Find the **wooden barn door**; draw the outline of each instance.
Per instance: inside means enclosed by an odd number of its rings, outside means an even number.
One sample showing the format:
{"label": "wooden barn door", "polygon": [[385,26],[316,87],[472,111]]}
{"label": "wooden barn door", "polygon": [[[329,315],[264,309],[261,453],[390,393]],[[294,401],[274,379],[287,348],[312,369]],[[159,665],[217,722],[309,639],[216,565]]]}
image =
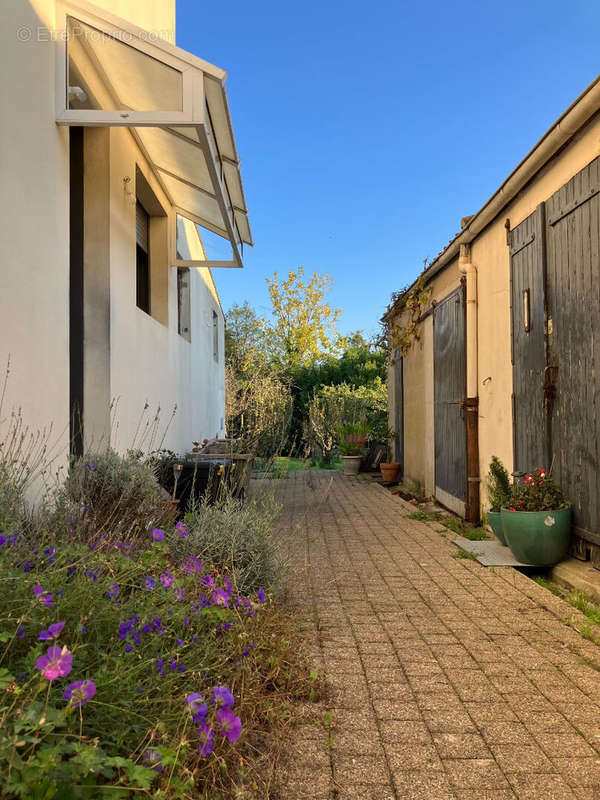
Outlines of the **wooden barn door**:
{"label": "wooden barn door", "polygon": [[466,430],[461,407],[466,394],[466,358],[464,290],[462,288],[435,307],[433,319],[434,339],[434,426],[435,448],[435,496],[442,504],[464,516],[467,493],[466,456]]}
{"label": "wooden barn door", "polygon": [[545,346],[545,248],[544,205],[540,204],[536,210],[510,233],[511,287],[511,353],[513,369],[513,423],[514,469],[516,473],[529,472],[538,467],[549,467],[549,462],[547,417],[544,405],[544,381],[546,361]]}
{"label": "wooden barn door", "polygon": [[404,455],[404,432],[403,428],[404,420],[403,397],[403,358],[397,353],[395,358],[394,367],[394,460],[401,465],[400,473],[400,477],[403,477]]}
{"label": "wooden barn door", "polygon": [[581,540],[592,542],[592,561],[600,563],[600,457],[600,158],[596,159],[552,196],[547,203],[547,263],[548,351],[547,390],[549,404],[552,450],[555,477],[573,504],[575,526]]}

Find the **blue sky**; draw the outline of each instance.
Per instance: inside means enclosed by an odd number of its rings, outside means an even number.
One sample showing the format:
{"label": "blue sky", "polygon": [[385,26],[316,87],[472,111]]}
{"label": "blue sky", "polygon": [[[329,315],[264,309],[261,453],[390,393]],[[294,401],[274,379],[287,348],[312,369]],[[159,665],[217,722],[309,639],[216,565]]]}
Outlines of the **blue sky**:
{"label": "blue sky", "polygon": [[476,211],[559,115],[599,72],[600,5],[590,0],[521,0],[457,2],[437,0],[427,3],[332,1],[200,3],[196,0],[177,0],[177,44],[229,71],[228,90],[255,245],[245,251],[245,270],[214,270],[224,309],[246,299],[263,314],[269,307],[265,277],[303,265],[306,272],[326,272],[335,279],[330,301],[343,309],[340,330],[374,332],[391,292],[407,284],[422,267],[424,257],[433,258],[459,228],[460,218]]}

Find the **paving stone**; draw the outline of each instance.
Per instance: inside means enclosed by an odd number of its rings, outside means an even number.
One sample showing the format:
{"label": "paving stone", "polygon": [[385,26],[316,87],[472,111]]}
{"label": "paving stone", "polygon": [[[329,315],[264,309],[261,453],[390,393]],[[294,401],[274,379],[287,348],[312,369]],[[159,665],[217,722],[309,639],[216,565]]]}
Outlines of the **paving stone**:
{"label": "paving stone", "polygon": [[524,724],[513,721],[507,722],[488,722],[481,727],[481,733],[483,737],[488,743],[501,744],[509,744],[534,745],[536,741],[532,733]]}
{"label": "paving stone", "polygon": [[388,742],[384,744],[386,756],[392,772],[415,770],[429,771],[434,770],[442,770],[442,765],[436,747],[432,744],[423,744],[412,742],[398,742],[392,743]]}
{"label": "paving stone", "polygon": [[365,755],[379,757],[384,756],[382,745],[377,735],[365,736],[363,731],[354,728],[340,728],[336,726],[335,732],[331,738],[332,742],[331,746],[334,754],[334,759],[336,754],[355,756]]}
{"label": "paving stone", "polygon": [[342,786],[348,784],[372,784],[382,783],[389,776],[389,769],[384,756],[353,754],[334,751],[332,757],[335,783]]}
{"label": "paving stone", "polygon": [[351,785],[337,786],[336,800],[397,800],[393,787],[390,783],[381,784],[371,785],[360,784],[356,785]]}
{"label": "paving stone", "polygon": [[489,746],[498,764],[505,774],[514,772],[535,773],[554,772],[555,769],[552,763],[538,746],[534,745],[512,744],[499,744],[491,743]]}
{"label": "paving stone", "polygon": [[575,797],[579,800],[600,800],[600,791],[592,788],[582,788],[574,787],[573,790]]}
{"label": "paving stone", "polygon": [[[455,798],[458,800],[515,800],[517,796],[511,789],[488,790],[484,789],[470,790],[460,789],[462,790],[455,790]],[[541,797],[536,797],[536,800],[541,800]]]}
{"label": "paving stone", "polygon": [[290,735],[281,765],[289,788],[274,795],[282,800],[326,800],[335,783],[338,800],[401,800],[509,800],[600,800],[600,678],[581,658],[600,664],[597,648],[561,621],[576,611],[511,567],[489,571],[478,564],[451,558],[456,548],[437,532],[439,526],[408,519],[413,508],[375,484],[307,470],[274,487],[284,506],[277,533],[291,560],[290,591],[305,629],[308,656],[324,668],[329,687],[322,705],[302,704],[297,713],[324,721],[326,708],[334,714],[333,743],[329,749],[327,728],[320,726],[297,727]]}
{"label": "paving stone", "polygon": [[476,724],[481,727],[490,722],[505,722],[518,721],[517,713],[507,704],[503,702],[492,703],[466,702],[463,707]]}
{"label": "paving stone", "polygon": [[463,758],[467,759],[478,758],[491,758],[492,755],[483,738],[477,734],[467,733],[435,733],[433,736],[434,743],[439,753],[442,758]]}
{"label": "paving stone", "polygon": [[515,773],[508,776],[509,781],[520,800],[565,800],[574,800],[576,796],[573,790],[559,774]]}
{"label": "paving stone", "polygon": [[588,744],[584,738],[576,733],[533,733],[538,743],[545,753],[549,755],[553,758],[560,757],[598,757],[598,755],[592,747]]}
{"label": "paving stone", "polygon": [[452,785],[458,789],[510,789],[508,782],[495,761],[491,759],[466,759],[452,760],[444,759],[443,763]]}
{"label": "paving stone", "polygon": [[426,725],[432,733],[438,732],[443,733],[474,733],[478,730],[469,715],[464,711],[441,712],[441,711],[426,711],[423,711],[423,718]]}
{"label": "paving stone", "polygon": [[379,719],[384,720],[391,720],[395,719],[402,720],[418,720],[422,718],[416,702],[412,701],[398,700],[381,697],[374,697],[372,702],[375,712]]}
{"label": "paving stone", "polygon": [[573,732],[573,727],[569,721],[561,714],[555,711],[548,713],[533,712],[517,708],[516,712],[523,723],[531,732],[546,732],[550,733]]}
{"label": "paving stone", "polygon": [[567,758],[551,758],[556,769],[572,787],[591,787],[598,790],[600,795],[600,760],[597,758],[578,758],[571,757]]}
{"label": "paving stone", "polygon": [[396,790],[397,796],[403,800],[454,800],[455,796],[447,776],[443,772],[399,771],[393,773],[393,779]]}
{"label": "paving stone", "polygon": [[381,739],[384,744],[395,744],[407,742],[427,744],[431,743],[432,739],[428,726],[424,722],[420,722],[413,720],[408,721],[396,720],[380,722],[380,733]]}
{"label": "paving stone", "polygon": [[331,772],[329,768],[321,770],[309,768],[301,764],[292,766],[288,764],[279,770],[278,793],[282,798],[294,798],[294,800],[321,800],[330,796],[331,780]]}

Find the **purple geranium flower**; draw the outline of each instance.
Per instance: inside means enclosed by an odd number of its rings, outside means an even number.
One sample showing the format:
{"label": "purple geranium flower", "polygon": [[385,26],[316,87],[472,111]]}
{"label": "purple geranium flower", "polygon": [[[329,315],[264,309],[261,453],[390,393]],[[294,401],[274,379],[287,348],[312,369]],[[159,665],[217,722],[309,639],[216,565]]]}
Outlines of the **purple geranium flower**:
{"label": "purple geranium flower", "polygon": [[266,599],[265,591],[264,591],[263,587],[259,587],[257,594],[258,599],[261,603],[265,603]]}
{"label": "purple geranium flower", "polygon": [[25,631],[23,625],[19,625],[17,629],[17,634],[23,641],[25,638]]}
{"label": "purple geranium flower", "polygon": [[74,708],[79,708],[86,704],[96,693],[96,686],[94,682],[88,679],[71,683],[63,693],[63,697],[69,701],[70,705]]}
{"label": "purple geranium flower", "polygon": [[201,757],[206,757],[212,753],[214,744],[214,731],[211,725],[209,725],[205,720],[200,723],[198,731],[199,745],[198,750]]}
{"label": "purple geranium flower", "polygon": [[168,588],[173,586],[174,582],[174,577],[168,571],[160,575],[160,580],[164,588]]}
{"label": "purple geranium flower", "polygon": [[192,693],[186,697],[186,704],[192,715],[194,722],[198,723],[206,719],[208,712],[208,707],[202,696],[198,693]]}
{"label": "purple geranium flower", "polygon": [[241,734],[242,726],[240,718],[236,716],[230,708],[222,708],[217,711],[216,715],[220,728],[220,733],[232,743],[238,740]]}
{"label": "purple geranium flower", "polygon": [[162,772],[161,755],[157,751],[152,749],[149,749],[144,752],[143,759],[143,764],[157,772]]}
{"label": "purple geranium flower", "polygon": [[60,633],[64,627],[66,623],[64,621],[50,625],[48,629],[42,631],[38,636],[38,640],[43,641],[50,640],[57,637]]}
{"label": "purple geranium flower", "polygon": [[164,663],[163,659],[158,659],[156,663],[157,670],[160,675],[164,677],[165,674]]}
{"label": "purple geranium flower", "polygon": [[35,595],[40,601],[44,605],[48,607],[53,607],[54,606],[52,595],[47,591],[45,591],[41,585],[34,585],[33,590]]}
{"label": "purple geranium flower", "polygon": [[106,596],[109,598],[115,598],[119,595],[120,588],[119,584],[115,583],[110,586],[109,591],[108,591]]}
{"label": "purple geranium flower", "polygon": [[63,677],[69,674],[72,668],[72,655],[66,647],[50,646],[47,651],[47,655],[39,656],[36,662],[36,669],[42,671],[44,678],[51,681],[59,677]]}
{"label": "purple geranium flower", "polygon": [[203,565],[202,560],[194,556],[189,556],[184,563],[184,571],[187,575],[197,573],[198,575],[202,573]]}
{"label": "purple geranium flower", "polygon": [[212,703],[217,707],[231,708],[234,704],[235,700],[234,697],[230,691],[226,686],[221,686],[219,687],[214,687],[212,694]]}
{"label": "purple geranium flower", "polygon": [[144,586],[148,591],[152,591],[155,587],[156,583],[155,579],[151,576],[147,576],[144,582]]}
{"label": "purple geranium flower", "polygon": [[189,530],[187,526],[184,522],[180,521],[175,525],[175,531],[180,538],[186,538],[189,534]]}
{"label": "purple geranium flower", "polygon": [[230,596],[224,589],[220,588],[219,587],[213,594],[212,600],[215,606],[221,606],[225,608],[228,608]]}
{"label": "purple geranium flower", "polygon": [[163,542],[165,537],[164,531],[163,530],[158,528],[154,528],[151,533],[151,537],[153,541],[158,542]]}
{"label": "purple geranium flower", "polygon": [[203,585],[207,587],[209,590],[214,591],[215,587],[215,583],[213,578],[209,575],[206,575],[203,580]]}

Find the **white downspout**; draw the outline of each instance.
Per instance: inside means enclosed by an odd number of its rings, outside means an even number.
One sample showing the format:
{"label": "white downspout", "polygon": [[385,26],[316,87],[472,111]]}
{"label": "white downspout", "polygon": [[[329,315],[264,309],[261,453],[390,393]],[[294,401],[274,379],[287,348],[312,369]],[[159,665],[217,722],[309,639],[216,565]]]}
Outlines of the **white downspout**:
{"label": "white downspout", "polygon": [[478,396],[478,383],[477,320],[477,270],[470,257],[470,245],[460,244],[459,269],[461,274],[465,276],[466,286],[466,349],[467,397],[474,398]]}
{"label": "white downspout", "polygon": [[463,406],[466,431],[467,492],[466,516],[470,522],[478,523],[480,518],[480,474],[478,432],[479,408],[478,390],[477,285],[477,269],[471,262],[470,246],[462,244],[460,248],[459,261],[459,270],[465,280],[466,286],[466,395]]}

